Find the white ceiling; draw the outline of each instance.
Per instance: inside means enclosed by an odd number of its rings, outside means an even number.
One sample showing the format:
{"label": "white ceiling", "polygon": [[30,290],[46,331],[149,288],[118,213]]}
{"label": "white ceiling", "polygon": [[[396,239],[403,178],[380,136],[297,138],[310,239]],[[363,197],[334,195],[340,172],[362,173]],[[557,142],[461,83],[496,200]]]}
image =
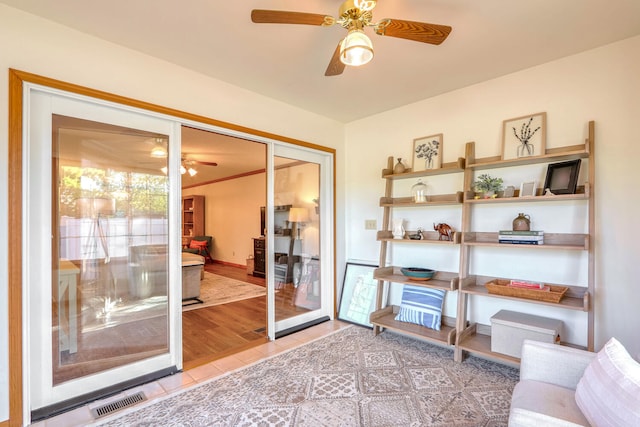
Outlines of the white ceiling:
{"label": "white ceiling", "polygon": [[439,46],[375,35],[370,28],[366,30],[374,44],[375,56],[372,62],[360,68],[347,68],[341,76],[325,77],[324,72],[336,46],[347,31],[338,25],[328,28],[303,25],[253,24],[249,18],[253,8],[310,12],[337,16],[341,0],[259,0],[249,1],[227,0],[133,0],[0,0],[0,2],[116,43],[166,60],[233,84],[345,123],[364,117],[619,40],[640,34],[640,0],[379,0],[372,19],[394,18],[449,25],[454,28],[447,40]]}
{"label": "white ceiling", "polygon": [[[227,0],[107,0],[0,0],[0,2],[92,35],[165,60],[298,107],[345,123],[483,81],[640,34],[640,0],[379,0],[372,14],[374,22],[386,17],[448,25],[454,28],[449,37],[439,46],[375,35],[371,29],[366,30],[374,44],[375,55],[372,62],[360,68],[346,68],[342,75],[325,78],[324,73],[335,48],[347,31],[337,25],[329,28],[303,25],[253,24],[249,15],[254,8],[308,12],[337,16],[341,0],[259,0],[249,1]],[[201,172],[194,179],[184,175],[183,187],[264,168],[264,147],[260,144],[187,129],[183,135],[183,149],[191,159],[219,162],[219,167],[199,167]]]}

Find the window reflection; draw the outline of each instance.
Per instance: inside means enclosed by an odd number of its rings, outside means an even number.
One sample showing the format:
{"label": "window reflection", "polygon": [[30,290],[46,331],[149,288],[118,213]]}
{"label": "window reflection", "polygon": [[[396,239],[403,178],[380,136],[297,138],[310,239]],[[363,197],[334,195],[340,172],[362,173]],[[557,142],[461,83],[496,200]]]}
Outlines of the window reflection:
{"label": "window reflection", "polygon": [[157,142],[160,135],[62,116],[54,116],[53,125],[54,162],[53,215],[54,240],[52,249],[54,274],[53,293],[53,325],[54,385],[69,380],[168,352],[168,258],[168,178],[159,170],[168,163],[166,158],[153,158],[148,154]]}

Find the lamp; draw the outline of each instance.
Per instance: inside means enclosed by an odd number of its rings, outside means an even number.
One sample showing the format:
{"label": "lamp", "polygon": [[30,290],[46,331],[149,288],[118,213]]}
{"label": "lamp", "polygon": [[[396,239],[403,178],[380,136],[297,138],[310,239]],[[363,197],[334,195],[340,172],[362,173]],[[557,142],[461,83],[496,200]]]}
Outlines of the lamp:
{"label": "lamp", "polygon": [[288,282],[293,273],[294,259],[293,255],[296,236],[299,241],[300,237],[300,225],[305,222],[309,220],[308,210],[305,208],[294,208],[292,207],[289,211],[288,221],[292,224],[292,230],[287,261],[287,272],[286,277]]}
{"label": "lamp", "polygon": [[[308,209],[304,208],[291,208],[289,211],[288,221],[293,224],[294,231],[293,229],[291,234],[297,234],[297,238],[300,239],[300,232],[299,223],[303,223],[309,221]],[[297,233],[294,232],[297,230]]]}
{"label": "lamp", "polygon": [[348,31],[348,35],[340,42],[340,61],[346,65],[353,66],[360,66],[365,64],[372,60],[373,56],[373,48],[371,40],[366,35],[362,29],[354,28]]}
{"label": "lamp", "polygon": [[164,145],[164,139],[162,138],[156,138],[154,147],[152,149],[150,153],[150,156],[156,158],[166,158],[168,155],[167,149]]}

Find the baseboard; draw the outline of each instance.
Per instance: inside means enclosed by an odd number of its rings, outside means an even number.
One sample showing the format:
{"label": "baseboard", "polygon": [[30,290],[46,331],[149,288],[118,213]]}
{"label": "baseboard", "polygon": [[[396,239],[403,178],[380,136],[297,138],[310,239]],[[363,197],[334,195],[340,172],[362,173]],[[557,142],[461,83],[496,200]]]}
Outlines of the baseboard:
{"label": "baseboard", "polygon": [[241,268],[245,268],[247,267],[246,264],[239,264],[227,262],[226,261],[216,260],[214,258],[213,263],[229,266]]}

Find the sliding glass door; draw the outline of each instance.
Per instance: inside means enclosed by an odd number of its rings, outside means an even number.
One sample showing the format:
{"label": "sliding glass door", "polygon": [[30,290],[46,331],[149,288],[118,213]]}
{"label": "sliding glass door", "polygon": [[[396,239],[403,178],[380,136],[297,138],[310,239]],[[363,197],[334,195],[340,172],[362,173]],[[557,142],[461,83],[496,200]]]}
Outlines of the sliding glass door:
{"label": "sliding glass door", "polygon": [[270,300],[273,307],[269,314],[275,325],[275,335],[331,316],[333,296],[332,217],[332,155],[303,148],[275,145],[273,165],[273,205],[270,212],[269,253],[271,282],[273,289]]}
{"label": "sliding glass door", "polygon": [[[77,98],[31,89],[29,98],[28,133],[25,152],[26,183],[24,249],[28,327],[27,356],[30,376],[28,391],[32,420],[83,402],[84,397],[108,392],[111,386],[129,384],[137,378],[142,381],[174,371],[181,365],[179,314],[180,302],[179,229],[175,227],[180,194],[178,165],[169,154],[179,150],[179,127],[170,121]],[[168,176],[160,169],[170,167]]]}

